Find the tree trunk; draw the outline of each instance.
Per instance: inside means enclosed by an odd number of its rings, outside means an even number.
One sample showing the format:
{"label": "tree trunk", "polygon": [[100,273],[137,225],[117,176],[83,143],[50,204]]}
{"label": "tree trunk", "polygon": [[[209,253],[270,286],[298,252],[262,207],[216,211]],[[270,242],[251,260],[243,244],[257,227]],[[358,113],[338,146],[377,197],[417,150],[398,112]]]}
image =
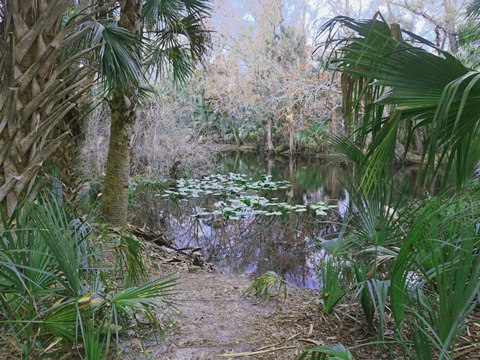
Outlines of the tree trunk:
{"label": "tree trunk", "polygon": [[[113,224],[122,225],[127,222],[128,210],[128,190],[130,171],[131,149],[131,144],[133,137],[136,118],[137,98],[137,93],[131,94],[117,94],[112,96],[111,105],[111,129],[107,161],[107,166],[102,204],[102,213],[107,221]],[[141,22],[140,18],[142,9],[142,0],[123,0],[121,4],[119,26],[124,28],[129,31],[139,34],[141,27]]]}
{"label": "tree trunk", "polygon": [[238,128],[234,122],[232,120],[231,124],[232,132],[234,136],[235,141],[237,145],[239,147],[243,145],[243,142],[240,136]]}
{"label": "tree trunk", "polygon": [[295,133],[293,127],[294,126],[291,126],[288,131],[289,131],[289,149],[290,155],[294,155],[293,154],[295,150],[295,144],[294,137]]}
{"label": "tree trunk", "polygon": [[272,138],[272,119],[269,117],[267,121],[266,135],[267,149],[267,150],[269,153],[273,151],[274,149]]}
{"label": "tree trunk", "polygon": [[133,102],[129,103],[121,96],[115,96],[111,102],[111,122],[109,146],[106,172],[102,205],[103,214],[109,222],[120,225],[126,223],[128,212],[128,188],[130,172],[131,152],[131,141],[133,136],[136,117],[135,106]]}
{"label": "tree trunk", "polygon": [[444,0],[445,17],[445,21],[448,40],[449,44],[449,48],[452,53],[458,53],[458,41],[456,33],[456,23],[455,25],[456,10],[453,5],[451,0]]}
{"label": "tree trunk", "polygon": [[[63,28],[59,26],[66,11],[75,3],[71,0],[36,0],[5,0],[4,5],[4,28],[0,29],[0,49],[3,63],[0,86],[0,204],[9,215],[13,212],[18,202],[28,194],[33,195],[41,183],[37,182],[37,175],[43,164],[48,161],[56,150],[70,135],[69,129],[78,118],[69,116],[75,113],[73,110],[84,101],[89,85],[86,75],[89,71],[88,67],[76,68],[72,65],[81,58],[75,56],[59,61],[63,52],[71,43],[68,37],[75,39],[74,28]],[[64,119],[69,119],[67,124]]]}
{"label": "tree trunk", "polygon": [[423,134],[422,129],[416,129],[413,134],[414,138],[415,149],[416,151],[419,155],[423,155],[424,151],[423,138]]}

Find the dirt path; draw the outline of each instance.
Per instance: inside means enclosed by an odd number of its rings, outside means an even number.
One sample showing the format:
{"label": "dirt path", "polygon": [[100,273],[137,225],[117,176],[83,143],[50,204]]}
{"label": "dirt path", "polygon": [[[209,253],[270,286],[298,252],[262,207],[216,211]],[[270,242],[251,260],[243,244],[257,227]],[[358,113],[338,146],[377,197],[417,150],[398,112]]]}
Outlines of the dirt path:
{"label": "dirt path", "polygon": [[[177,297],[181,309],[187,317],[179,322],[180,333],[168,338],[166,349],[153,349],[151,356],[156,359],[182,360],[187,359],[222,359],[224,354],[270,350],[281,347],[293,346],[293,342],[286,340],[299,332],[295,326],[285,329],[274,324],[273,318],[282,313],[287,303],[282,303],[274,300],[266,303],[251,297],[244,297],[243,293],[252,281],[242,276],[230,276],[202,270],[180,274],[180,293]],[[249,356],[248,358],[263,359],[295,359],[296,347]],[[263,348],[274,344],[278,346]]]}
{"label": "dirt path", "polygon": [[[276,329],[278,334],[271,334],[265,333],[265,323],[281,309],[281,304],[275,301],[264,304],[253,298],[245,298],[242,294],[252,281],[242,277],[232,277],[213,272],[199,270],[193,273],[181,273],[181,294],[177,297],[187,318],[180,322],[181,333],[173,337],[168,348],[169,352],[162,354],[169,359],[214,359],[223,354],[255,351],[264,346],[277,343],[276,339],[287,338],[292,335],[284,329]],[[282,351],[272,352],[270,356],[266,355],[262,358],[290,359],[295,357],[293,350],[286,349]]]}
{"label": "dirt path", "polygon": [[[169,253],[148,249],[152,277],[175,272],[179,279],[175,300],[185,317],[177,321],[178,331],[168,331],[165,341],[153,341],[152,330],[148,327],[140,334],[130,331],[122,342],[123,351],[119,358],[129,360],[157,359],[174,360],[229,359],[295,359],[307,348],[317,345],[329,344],[341,342],[347,345],[362,333],[364,341],[370,340],[370,334],[350,323],[353,317],[346,317],[336,313],[327,315],[321,311],[318,305],[319,297],[318,293],[289,286],[286,299],[275,297],[266,302],[253,296],[245,297],[244,292],[252,282],[248,277],[236,275],[228,275],[195,266],[191,260]],[[356,351],[357,359],[382,359],[389,358],[380,349],[366,350]],[[243,357],[239,353],[250,353]]]}
{"label": "dirt path", "polygon": [[[296,340],[308,335],[309,328],[304,325],[285,321],[290,311],[297,312],[295,304],[303,297],[292,288],[286,301],[272,300],[266,303],[254,297],[246,297],[242,294],[251,283],[246,277],[225,275],[218,272],[201,269],[179,272],[180,283],[178,287],[179,292],[175,297],[185,317],[178,321],[179,332],[168,335],[165,342],[144,341],[144,351],[137,345],[130,344],[124,348],[129,359],[166,359],[170,360],[211,359],[295,359],[305,344]],[[224,355],[235,353],[249,352],[260,351],[260,353],[247,356],[229,357]]]}

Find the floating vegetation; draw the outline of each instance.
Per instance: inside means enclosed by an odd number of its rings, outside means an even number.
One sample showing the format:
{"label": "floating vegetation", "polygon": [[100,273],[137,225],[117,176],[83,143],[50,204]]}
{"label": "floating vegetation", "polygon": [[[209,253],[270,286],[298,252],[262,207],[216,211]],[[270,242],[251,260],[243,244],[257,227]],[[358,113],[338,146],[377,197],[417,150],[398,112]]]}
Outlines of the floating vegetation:
{"label": "floating vegetation", "polygon": [[290,211],[303,212],[307,210],[306,205],[290,205],[286,203],[281,203],[271,202],[268,198],[257,196],[246,195],[241,197],[217,202],[214,204],[215,210],[209,212],[207,211],[193,215],[197,217],[221,216],[226,219],[234,220],[236,219],[245,218],[251,215],[263,215],[268,216],[283,215],[289,213]]}
{"label": "floating vegetation", "polygon": [[256,215],[273,216],[278,216],[287,214],[293,212],[300,213],[307,212],[309,209],[313,211],[315,215],[323,216],[328,215],[326,211],[337,206],[331,205],[327,205],[322,202],[310,205],[292,205],[285,202],[277,202],[278,198],[269,199],[257,194],[261,191],[272,191],[291,188],[290,182],[284,180],[280,181],[272,181],[272,177],[267,175],[256,181],[242,174],[229,173],[228,175],[217,174],[208,176],[201,179],[178,179],[175,188],[165,190],[160,196],[176,200],[215,196],[223,198],[223,200],[215,202],[212,209],[203,209],[203,211],[193,215],[198,218],[215,217],[220,217],[226,220],[236,220]]}
{"label": "floating vegetation", "polygon": [[273,190],[286,189],[292,186],[289,181],[272,181],[271,176],[265,175],[261,180],[255,181],[242,174],[229,173],[228,175],[216,174],[205,177],[201,179],[178,179],[175,189],[166,190],[162,197],[170,197],[174,199],[193,198],[199,197],[203,195],[210,195],[228,197],[244,194],[251,192],[257,192],[261,190]]}

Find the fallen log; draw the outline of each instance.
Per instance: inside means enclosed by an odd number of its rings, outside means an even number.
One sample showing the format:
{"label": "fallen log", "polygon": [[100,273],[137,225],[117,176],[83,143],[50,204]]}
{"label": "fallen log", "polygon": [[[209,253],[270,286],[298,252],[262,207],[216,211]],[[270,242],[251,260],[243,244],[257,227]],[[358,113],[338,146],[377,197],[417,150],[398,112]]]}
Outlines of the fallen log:
{"label": "fallen log", "polygon": [[146,241],[155,243],[160,246],[165,246],[171,248],[174,243],[174,239],[169,237],[161,232],[156,232],[146,228],[141,228],[135,225],[129,224],[128,227],[129,231],[136,236],[141,238]]}

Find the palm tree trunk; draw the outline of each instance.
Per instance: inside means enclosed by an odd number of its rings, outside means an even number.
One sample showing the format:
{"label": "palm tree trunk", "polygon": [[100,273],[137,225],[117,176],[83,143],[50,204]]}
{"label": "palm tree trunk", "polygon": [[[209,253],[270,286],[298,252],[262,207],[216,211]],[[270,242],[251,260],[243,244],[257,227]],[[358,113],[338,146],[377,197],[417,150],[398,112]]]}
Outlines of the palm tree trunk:
{"label": "palm tree trunk", "polygon": [[[37,175],[45,162],[50,161],[57,148],[70,136],[69,128],[78,118],[70,116],[75,108],[84,101],[89,85],[86,76],[90,70],[86,67],[76,69],[73,65],[78,58],[74,56],[68,59],[61,60],[60,54],[69,46],[71,39],[75,39],[75,34],[71,34],[72,28],[61,28],[59,24],[68,8],[74,5],[73,0],[39,0],[35,1],[23,0],[8,0],[3,2],[3,17],[0,32],[0,49],[3,63],[0,86],[0,205],[10,215],[15,209],[18,202],[28,194],[32,195],[39,186]],[[71,119],[66,124],[65,119]]]}
{"label": "palm tree trunk", "polygon": [[[119,94],[113,94],[111,102],[111,129],[107,161],[107,166],[102,206],[102,213],[107,221],[113,224],[122,225],[127,222],[128,210],[128,188],[130,172],[131,148],[131,143],[133,138],[135,122],[136,121],[137,95],[135,93],[127,95]],[[119,25],[129,31],[140,34],[141,24],[140,18],[142,9],[142,0],[123,0],[121,5]]]}
{"label": "palm tree trunk", "polygon": [[111,102],[111,123],[109,147],[103,199],[103,214],[109,222],[116,224],[123,224],[126,222],[128,213],[128,186],[130,173],[131,149],[131,140],[133,136],[136,117],[135,106],[134,102],[129,103],[121,96],[114,96]]}

